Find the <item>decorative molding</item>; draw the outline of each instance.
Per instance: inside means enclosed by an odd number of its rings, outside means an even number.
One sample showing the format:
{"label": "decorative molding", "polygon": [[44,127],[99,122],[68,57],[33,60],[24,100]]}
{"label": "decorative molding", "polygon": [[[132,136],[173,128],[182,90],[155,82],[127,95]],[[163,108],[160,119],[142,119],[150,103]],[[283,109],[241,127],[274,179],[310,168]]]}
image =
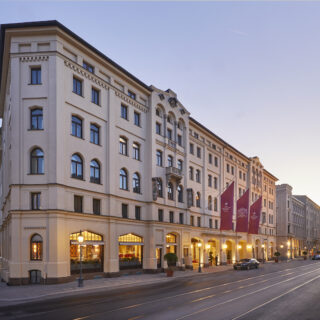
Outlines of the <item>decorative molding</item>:
{"label": "decorative molding", "polygon": [[36,227],[24,227],[25,230],[30,229],[39,229],[44,230],[47,228],[45,227],[38,226]]}
{"label": "decorative molding", "polygon": [[37,55],[35,56],[21,56],[20,59],[21,62],[30,62],[43,61],[47,61],[49,57],[48,55]]}
{"label": "decorative molding", "polygon": [[119,97],[127,103],[132,105],[143,112],[146,113],[148,112],[148,108],[144,106],[135,100],[131,99],[130,97],[123,93],[117,88],[113,86],[105,81],[101,79],[92,73],[85,70],[85,69],[78,65],[68,60],[64,60],[64,64],[72,70],[82,76],[93,82],[98,86],[105,89],[112,89],[115,91],[115,95]]}

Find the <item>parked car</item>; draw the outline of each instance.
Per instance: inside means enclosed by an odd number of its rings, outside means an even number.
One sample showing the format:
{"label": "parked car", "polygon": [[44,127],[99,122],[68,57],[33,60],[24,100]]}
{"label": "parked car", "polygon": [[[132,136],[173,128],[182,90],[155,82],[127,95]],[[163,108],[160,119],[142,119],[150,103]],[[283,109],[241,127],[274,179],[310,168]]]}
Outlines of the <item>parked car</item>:
{"label": "parked car", "polygon": [[312,256],[312,260],[320,260],[320,254],[317,254]]}
{"label": "parked car", "polygon": [[244,269],[248,270],[254,268],[258,269],[260,262],[255,259],[242,259],[233,265],[234,269],[235,270]]}

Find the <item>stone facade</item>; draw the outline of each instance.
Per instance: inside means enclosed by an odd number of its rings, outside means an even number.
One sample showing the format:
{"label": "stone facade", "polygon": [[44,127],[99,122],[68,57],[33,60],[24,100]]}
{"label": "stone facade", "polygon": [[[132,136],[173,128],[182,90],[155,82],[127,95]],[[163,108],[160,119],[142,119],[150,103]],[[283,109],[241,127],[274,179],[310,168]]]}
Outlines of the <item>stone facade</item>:
{"label": "stone facade", "polygon": [[[176,252],[180,267],[196,267],[200,263],[206,266],[209,262],[230,263],[243,257],[271,258],[276,247],[275,177],[265,169],[257,157],[247,157],[191,117],[172,90],[165,91],[146,85],[57,22],[53,21],[27,24],[2,25],[0,110],[3,121],[1,141],[0,197],[1,203],[0,235],[1,277],[10,284],[37,282],[52,283],[69,280],[77,272],[80,252],[82,252],[86,270],[112,277],[129,268],[142,268],[147,272],[154,272],[166,266],[163,257],[166,252]],[[235,201],[249,187],[251,204],[259,195],[263,196],[263,215],[259,235],[237,234],[233,230],[220,232],[220,195],[231,181],[235,182]],[[81,247],[76,242],[81,231],[85,238],[85,245]]]}
{"label": "stone facade", "polygon": [[277,248],[281,254],[281,258],[295,258],[303,255],[303,251],[307,251],[310,255],[319,250],[319,232],[320,228],[319,223],[319,219],[320,215],[319,206],[316,204],[306,196],[293,195],[291,186],[287,184],[281,184],[276,187],[277,199]]}

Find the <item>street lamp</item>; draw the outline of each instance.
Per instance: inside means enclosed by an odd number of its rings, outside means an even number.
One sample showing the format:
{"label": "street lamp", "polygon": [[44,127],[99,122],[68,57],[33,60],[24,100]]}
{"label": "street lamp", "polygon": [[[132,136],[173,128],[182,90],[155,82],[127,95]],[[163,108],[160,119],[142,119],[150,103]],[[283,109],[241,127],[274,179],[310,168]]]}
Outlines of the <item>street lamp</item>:
{"label": "street lamp", "polygon": [[202,272],[201,267],[201,263],[200,259],[201,249],[202,243],[200,242],[199,241],[197,245],[199,249],[199,265],[198,272],[201,273]]}
{"label": "street lamp", "polygon": [[80,275],[78,279],[78,287],[83,287],[82,269],[82,244],[84,240],[84,238],[82,234],[82,232],[80,229],[80,233],[78,237],[78,241],[80,248]]}

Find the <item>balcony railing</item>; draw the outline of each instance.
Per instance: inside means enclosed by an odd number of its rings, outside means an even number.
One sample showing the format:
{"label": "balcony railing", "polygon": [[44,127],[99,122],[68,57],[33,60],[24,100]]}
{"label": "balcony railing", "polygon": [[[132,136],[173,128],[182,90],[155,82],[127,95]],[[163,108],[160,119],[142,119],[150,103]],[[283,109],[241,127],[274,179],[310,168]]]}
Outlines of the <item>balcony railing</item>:
{"label": "balcony railing", "polygon": [[182,178],[183,177],[182,172],[181,170],[175,167],[166,167],[166,172],[167,180],[173,179],[177,181],[177,183],[180,183],[180,181]]}

